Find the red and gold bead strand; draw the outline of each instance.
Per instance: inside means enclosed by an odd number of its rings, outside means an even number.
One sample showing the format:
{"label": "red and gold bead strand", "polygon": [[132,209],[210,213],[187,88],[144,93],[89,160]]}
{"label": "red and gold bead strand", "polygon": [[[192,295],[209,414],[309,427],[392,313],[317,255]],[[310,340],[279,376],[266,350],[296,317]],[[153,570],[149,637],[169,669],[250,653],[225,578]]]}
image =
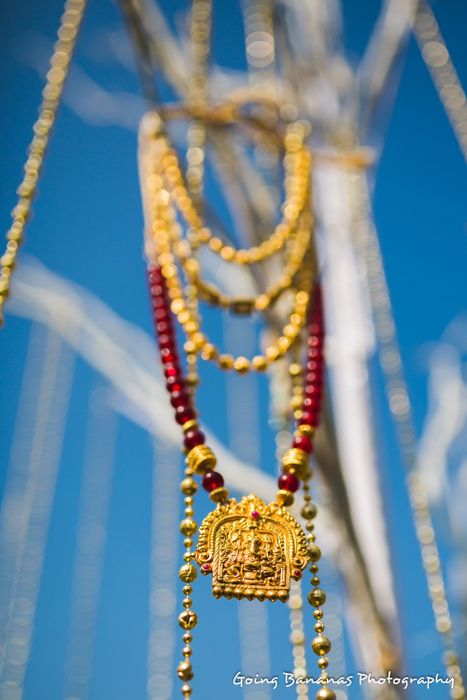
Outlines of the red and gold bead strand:
{"label": "red and gold bead strand", "polygon": [[[323,387],[324,355],[323,357],[324,329],[321,291],[318,285],[315,290],[314,301],[309,330],[306,369],[304,376],[304,394],[301,413],[298,419],[298,427],[293,446],[304,450],[309,454],[313,451],[312,437],[320,421]],[[317,636],[311,642],[312,649],[318,657],[318,666],[321,672],[320,679],[324,686],[316,694],[316,700],[335,700],[335,692],[327,685],[329,678],[327,672],[328,662],[327,655],[331,649],[331,640],[324,634],[325,628],[322,607],[326,600],[326,595],[320,586],[319,569],[318,562],[321,556],[321,551],[316,542],[314,531],[314,519],[318,511],[310,493],[310,481],[313,473],[309,469],[304,476],[304,505],[301,513],[305,520],[311,563],[310,568],[312,589],[308,596],[308,601],[314,609],[313,615],[316,621],[314,627]]]}
{"label": "red and gold bead strand", "polygon": [[222,475],[215,470],[216,460],[214,453],[205,443],[205,434],[200,430],[197,420],[197,416],[192,397],[187,389],[187,383],[180,362],[177,346],[176,336],[173,326],[173,315],[171,309],[171,304],[164,276],[159,266],[152,266],[149,271],[149,280],[153,311],[159,346],[161,360],[166,381],[166,387],[170,395],[170,403],[174,409],[176,422],[183,427],[184,435],[184,447],[186,451],[186,461],[191,473],[203,476],[202,484],[204,489],[209,493],[212,500],[216,502],[227,499],[227,493]]}
{"label": "red and gold bead strand", "polygon": [[223,477],[214,470],[216,459],[210,448],[206,446],[204,433],[199,429],[192,398],[180,362],[170,303],[164,278],[159,267],[150,266],[148,276],[154,322],[156,330],[161,360],[171,404],[174,409],[176,421],[182,426],[184,433],[184,448],[187,453],[185,475],[180,487],[184,497],[184,517],[180,524],[180,530],[184,537],[184,562],[179,571],[179,576],[183,583],[183,609],[178,618],[179,625],[184,631],[183,638],[182,660],[177,667],[177,674],[183,684],[181,690],[183,697],[188,700],[192,693],[190,682],[194,676],[191,662],[192,648],[192,631],[197,624],[198,618],[192,607],[192,582],[197,578],[197,570],[193,564],[193,536],[197,530],[197,524],[194,518],[194,496],[198,487],[192,476],[196,473],[204,473],[202,485],[214,501],[224,500],[227,496],[227,491],[223,487]]}
{"label": "red and gold bead strand", "polygon": [[310,568],[312,589],[308,596],[309,603],[315,608],[313,615],[316,621],[314,627],[317,636],[312,640],[312,649],[319,658],[318,663],[321,673],[320,679],[323,685],[316,695],[316,700],[335,700],[335,693],[327,686],[328,680],[327,668],[328,664],[327,654],[331,648],[331,642],[324,632],[323,611],[321,606],[325,603],[326,594],[320,587],[318,562],[321,556],[321,552],[315,541],[314,522],[317,512],[316,506],[312,501],[309,484],[312,474],[309,464],[309,457],[313,450],[312,438],[319,423],[322,398],[324,358],[323,353],[324,331],[321,289],[316,284],[310,318],[307,353],[303,376],[303,397],[301,407],[296,413],[297,425],[291,448],[287,451],[282,460],[282,473],[278,481],[279,488],[278,497],[279,502],[289,505],[293,502],[294,494],[299,488],[299,479],[303,480],[304,502],[301,514],[304,519],[307,532],[308,548],[311,561]]}

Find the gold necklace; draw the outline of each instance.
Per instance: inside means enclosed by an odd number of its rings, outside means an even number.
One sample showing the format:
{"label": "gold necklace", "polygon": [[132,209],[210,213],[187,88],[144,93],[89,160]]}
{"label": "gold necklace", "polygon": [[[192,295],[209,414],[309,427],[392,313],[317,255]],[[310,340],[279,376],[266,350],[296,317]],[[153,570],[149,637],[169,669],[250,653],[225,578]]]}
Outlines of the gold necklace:
{"label": "gold necklace", "polygon": [[160,266],[167,281],[168,291],[172,301],[171,308],[185,332],[187,339],[185,347],[186,352],[199,355],[204,360],[217,362],[219,368],[244,373],[250,370],[257,371],[264,371],[268,365],[284,356],[297,339],[304,324],[309,297],[308,292],[301,285],[292,292],[293,299],[291,312],[278,340],[267,347],[263,355],[258,355],[250,360],[242,356],[234,358],[229,353],[221,353],[201,330],[198,317],[188,305],[170,242],[179,234],[172,229],[176,224],[175,216],[169,205],[170,199],[169,193],[160,187],[162,172],[162,160],[159,148],[162,142],[154,138],[154,127],[158,133],[160,121],[153,115],[149,115],[143,122],[140,134],[140,164],[144,203],[147,214],[147,230],[148,236],[146,249],[149,259],[156,261]]}
{"label": "gold necklace", "polygon": [[212,252],[220,255],[225,261],[243,265],[248,265],[261,262],[281,251],[297,225],[306,205],[309,194],[311,157],[307,148],[303,145],[304,127],[300,122],[288,126],[284,142],[286,153],[284,160],[287,187],[285,200],[282,208],[283,216],[281,221],[275,228],[271,236],[253,248],[236,249],[232,246],[224,244],[222,240],[213,234],[200,215],[185,185],[178,158],[164,134],[160,133],[157,138],[166,146],[166,152],[161,152],[161,173],[163,185],[171,196],[177,208],[193,235],[193,242],[197,245],[207,245]]}
{"label": "gold necklace", "polygon": [[23,244],[25,227],[31,213],[32,202],[36,193],[45,154],[67,76],[86,5],[86,0],[67,0],[61,19],[46,81],[42,94],[42,100],[39,110],[39,115],[33,127],[34,136],[28,149],[28,155],[24,167],[24,176],[17,190],[19,198],[12,214],[12,223],[6,235],[8,241],[3,255],[0,260],[0,326],[3,325],[3,307],[9,295],[11,279],[20,246]]}

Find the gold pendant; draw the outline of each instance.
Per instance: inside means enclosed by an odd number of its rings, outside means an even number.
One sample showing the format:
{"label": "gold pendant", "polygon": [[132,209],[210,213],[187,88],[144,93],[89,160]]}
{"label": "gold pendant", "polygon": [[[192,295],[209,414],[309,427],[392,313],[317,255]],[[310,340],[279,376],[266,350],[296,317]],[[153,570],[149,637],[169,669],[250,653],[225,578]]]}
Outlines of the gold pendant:
{"label": "gold pendant", "polygon": [[221,504],[205,518],[200,527],[197,547],[194,557],[203,574],[213,574],[212,591],[215,597],[242,598],[274,601],[278,599],[284,602],[288,600],[291,578],[299,580],[309,560],[306,538],[303,529],[291,514],[276,502],[267,505],[255,495],[248,495],[239,502],[233,499]]}

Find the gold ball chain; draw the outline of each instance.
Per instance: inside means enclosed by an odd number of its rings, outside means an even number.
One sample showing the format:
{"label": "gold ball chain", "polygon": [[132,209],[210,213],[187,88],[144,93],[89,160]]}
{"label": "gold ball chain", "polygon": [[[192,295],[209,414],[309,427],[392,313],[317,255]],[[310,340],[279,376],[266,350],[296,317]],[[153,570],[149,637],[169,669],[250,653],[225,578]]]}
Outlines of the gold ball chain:
{"label": "gold ball chain", "polygon": [[11,277],[16,264],[16,260],[19,249],[23,242],[26,223],[30,217],[32,202],[36,193],[45,153],[56,117],[58,108],[86,6],[86,0],[67,0],[61,20],[53,53],[50,62],[50,67],[46,77],[46,83],[42,93],[42,99],[39,110],[39,115],[33,127],[34,134],[29,148],[22,181],[17,190],[19,198],[12,212],[12,223],[6,235],[7,243],[5,251],[0,260],[0,327],[4,322],[3,308],[10,291]]}
{"label": "gold ball chain", "polygon": [[197,530],[197,524],[193,517],[194,513],[193,502],[198,487],[192,477],[193,471],[189,465],[185,470],[185,478],[181,483],[180,489],[184,495],[184,518],[180,524],[180,530],[184,538],[183,542],[185,550],[183,557],[184,562],[179,571],[179,577],[183,583],[182,592],[184,596],[182,603],[184,609],[178,617],[178,623],[184,632],[183,637],[184,646],[182,650],[183,660],[177,665],[177,675],[183,683],[181,690],[183,697],[188,699],[193,691],[190,682],[194,675],[191,661],[192,651],[192,631],[198,623],[198,618],[192,607],[192,583],[197,577],[197,568],[192,564],[193,554],[192,550],[193,544],[193,537]]}
{"label": "gold ball chain", "polygon": [[286,195],[282,209],[283,215],[281,222],[277,225],[269,238],[250,248],[235,249],[233,246],[227,245],[206,226],[187,190],[177,155],[164,134],[158,134],[156,138],[165,143],[166,153],[162,157],[162,174],[166,188],[187,225],[192,231],[197,245],[207,245],[211,251],[221,256],[225,261],[243,265],[255,264],[263,261],[282,250],[286,242],[296,228],[299,218],[307,203],[309,195],[311,158],[309,150],[303,143],[305,129],[299,122],[288,126],[284,142],[286,153],[284,159]]}
{"label": "gold ball chain", "polygon": [[194,256],[189,242],[182,239],[180,227],[176,224],[170,229],[173,233],[173,249],[187,278],[195,287],[205,301],[238,314],[250,314],[254,311],[263,312],[272,306],[284,292],[290,289],[297,274],[303,264],[304,259],[309,247],[312,235],[312,217],[309,208],[302,215],[298,224],[298,228],[290,240],[290,248],[284,268],[277,281],[272,284],[262,293],[255,297],[237,296],[230,296],[223,293],[214,285],[203,280],[200,275],[200,263]]}
{"label": "gold ball chain", "polygon": [[160,171],[160,157],[153,141],[145,151],[143,157],[143,174],[150,231],[147,252],[150,259],[156,260],[166,281],[172,310],[186,334],[185,352],[199,355],[205,360],[215,361],[223,370],[232,369],[240,373],[244,373],[250,370],[265,371],[270,364],[286,354],[297,338],[305,323],[309,300],[309,293],[302,288],[295,291],[292,311],[277,341],[268,347],[263,355],[257,355],[251,361],[243,356],[235,357],[229,354],[220,353],[200,329],[199,319],[187,303],[183,291],[175,260],[171,250],[171,237],[170,229],[174,224],[174,213],[169,206],[169,198],[159,191]]}
{"label": "gold ball chain", "polygon": [[316,542],[316,537],[314,533],[314,520],[317,514],[317,507],[312,501],[309,482],[312,476],[312,470],[310,469],[305,473],[303,482],[304,502],[301,514],[305,521],[305,527],[307,531],[308,549],[311,561],[309,569],[312,575],[311,582],[313,588],[308,595],[308,601],[315,609],[313,613],[315,620],[314,630],[317,634],[311,642],[312,651],[319,657],[317,663],[321,672],[320,681],[323,685],[316,695],[316,700],[335,700],[335,693],[327,685],[329,678],[327,671],[328,663],[327,655],[331,649],[331,640],[324,634],[325,628],[322,607],[326,601],[326,593],[320,588],[319,569],[318,562],[321,557],[321,551]]}
{"label": "gold ball chain", "polygon": [[[286,265],[278,281],[274,283],[262,294],[253,299],[242,297],[230,297],[221,293],[219,289],[213,285],[204,281],[200,275],[200,265],[193,252],[199,245],[198,234],[191,228],[187,239],[182,239],[180,226],[174,222],[171,227],[173,251],[177,256],[187,278],[197,289],[206,301],[212,304],[227,308],[236,313],[250,313],[254,310],[259,311],[264,311],[268,308],[279,298],[282,293],[291,287],[295,276],[302,265],[310,244],[313,222],[309,191],[306,203],[300,215],[297,225],[297,231],[293,230],[289,235],[291,245]],[[163,160],[168,151],[168,146],[165,137],[159,136],[155,141],[155,146],[159,151],[159,158]],[[158,181],[159,187],[158,197],[166,199],[171,196],[164,187],[162,178]]]}

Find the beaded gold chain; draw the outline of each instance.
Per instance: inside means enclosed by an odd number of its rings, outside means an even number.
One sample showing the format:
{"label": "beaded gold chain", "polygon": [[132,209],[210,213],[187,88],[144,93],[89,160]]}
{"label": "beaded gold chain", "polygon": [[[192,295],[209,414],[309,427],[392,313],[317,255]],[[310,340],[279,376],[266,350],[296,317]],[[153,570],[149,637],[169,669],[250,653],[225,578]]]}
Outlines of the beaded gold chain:
{"label": "beaded gold chain", "polygon": [[[166,137],[160,138],[160,121],[156,114],[149,114],[143,121],[140,133],[140,158],[145,206],[148,218],[146,251],[150,259],[157,260],[166,278],[170,297],[172,301],[171,308],[185,332],[187,340],[185,347],[185,352],[198,355],[204,360],[215,361],[221,369],[232,369],[239,373],[244,373],[250,370],[264,372],[269,365],[285,355],[297,339],[304,325],[309,297],[308,293],[297,279],[297,288],[291,287],[294,280],[290,279],[290,290],[292,294],[292,309],[277,341],[266,348],[263,355],[257,355],[250,360],[242,356],[236,357],[220,352],[201,330],[198,316],[188,304],[177,265],[177,257],[173,243],[177,242],[181,244],[179,226],[171,203],[170,192],[163,187],[164,159],[166,148]],[[179,244],[176,248],[184,263],[194,276],[197,272],[198,262]],[[272,298],[279,290],[275,289],[255,299],[253,308],[268,307]],[[312,220],[310,214],[308,231],[304,234],[304,228],[296,233],[302,242],[305,235],[309,239]],[[298,270],[295,256],[291,256],[291,265]],[[285,290],[289,285],[279,279],[279,286]],[[304,259],[308,246],[301,250]],[[196,281],[192,277],[190,283]]]}
{"label": "beaded gold chain", "polygon": [[67,0],[58,31],[58,36],[50,62],[50,66],[42,94],[42,100],[39,110],[39,115],[33,127],[34,134],[28,150],[28,156],[24,166],[24,176],[17,190],[19,198],[12,212],[12,223],[6,235],[8,241],[3,255],[0,260],[0,326],[3,325],[3,308],[10,291],[11,276],[16,265],[17,254],[24,240],[25,227],[31,213],[31,208],[41,173],[45,154],[60,102],[64,84],[67,76],[86,5],[86,0]]}

